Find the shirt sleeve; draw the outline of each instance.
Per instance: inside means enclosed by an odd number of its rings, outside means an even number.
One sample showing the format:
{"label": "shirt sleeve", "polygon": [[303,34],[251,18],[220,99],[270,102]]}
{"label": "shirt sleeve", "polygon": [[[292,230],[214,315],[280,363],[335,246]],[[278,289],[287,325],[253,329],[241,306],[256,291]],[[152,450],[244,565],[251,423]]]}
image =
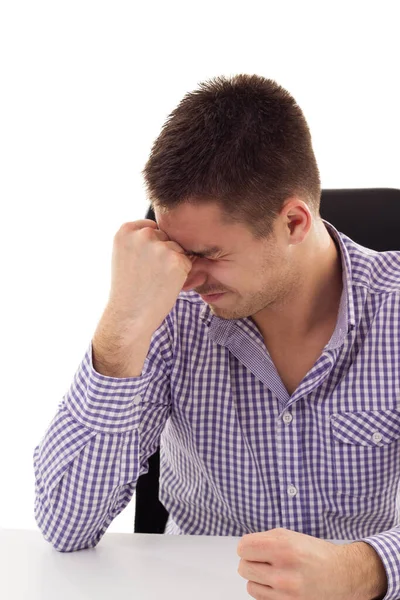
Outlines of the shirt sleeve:
{"label": "shirt sleeve", "polygon": [[368,543],[378,554],[385,568],[388,582],[387,592],[382,600],[398,600],[400,597],[400,525],[391,529],[369,537],[361,538],[356,541],[362,541]]}
{"label": "shirt sleeve", "polygon": [[59,551],[66,552],[95,547],[112,521],[129,503],[135,490],[138,477],[148,471],[148,460],[158,447],[161,434],[171,411],[170,372],[173,357],[172,326],[168,316],[153,335],[141,375],[130,378],[114,378],[99,374],[93,367],[91,341],[69,389],[60,403],[57,411],[38,446],[34,449],[35,493],[35,519],[44,537]]}

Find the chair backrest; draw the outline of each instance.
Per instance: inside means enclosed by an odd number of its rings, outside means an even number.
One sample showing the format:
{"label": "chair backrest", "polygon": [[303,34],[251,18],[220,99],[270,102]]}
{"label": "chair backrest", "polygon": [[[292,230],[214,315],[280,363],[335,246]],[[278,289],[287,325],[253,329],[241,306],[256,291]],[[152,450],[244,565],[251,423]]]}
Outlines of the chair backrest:
{"label": "chair backrest", "polygon": [[[400,250],[400,190],[391,188],[377,188],[373,189],[327,189],[322,191],[320,209],[321,217],[333,225],[340,232],[345,234],[356,242],[362,245],[377,251]],[[158,499],[159,483],[159,447],[149,460],[149,471],[138,479],[136,490],[136,507],[134,531],[138,533],[163,533],[168,519],[168,512]],[[155,220],[155,215],[150,206],[145,218]]]}
{"label": "chair backrest", "polygon": [[320,210],[321,217],[332,224],[338,231],[343,233],[359,244],[377,251],[400,250],[400,190],[391,188],[375,188],[373,189],[327,189],[322,191]]}

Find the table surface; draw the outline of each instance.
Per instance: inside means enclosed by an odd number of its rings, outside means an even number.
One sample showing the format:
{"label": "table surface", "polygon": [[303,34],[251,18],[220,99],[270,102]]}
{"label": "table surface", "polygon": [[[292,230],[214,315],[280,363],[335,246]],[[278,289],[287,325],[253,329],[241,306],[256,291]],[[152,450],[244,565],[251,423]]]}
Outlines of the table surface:
{"label": "table surface", "polygon": [[105,533],[96,548],[64,553],[58,552],[43,537],[40,531],[17,529],[0,529],[0,558],[1,564],[0,597],[9,600],[86,600],[90,599],[127,600],[250,600],[246,589],[247,581],[236,572],[240,559],[236,551],[240,537],[220,536],[206,536]]}

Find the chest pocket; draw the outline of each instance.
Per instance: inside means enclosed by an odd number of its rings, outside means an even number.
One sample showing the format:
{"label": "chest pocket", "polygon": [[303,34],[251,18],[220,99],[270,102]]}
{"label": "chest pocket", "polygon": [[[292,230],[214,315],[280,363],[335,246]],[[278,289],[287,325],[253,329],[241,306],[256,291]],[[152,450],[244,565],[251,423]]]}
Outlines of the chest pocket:
{"label": "chest pocket", "polygon": [[330,418],[333,441],[333,469],[337,491],[341,493],[356,496],[377,497],[387,490],[395,494],[400,478],[400,411],[395,409],[386,409],[379,411],[367,411],[334,413]]}

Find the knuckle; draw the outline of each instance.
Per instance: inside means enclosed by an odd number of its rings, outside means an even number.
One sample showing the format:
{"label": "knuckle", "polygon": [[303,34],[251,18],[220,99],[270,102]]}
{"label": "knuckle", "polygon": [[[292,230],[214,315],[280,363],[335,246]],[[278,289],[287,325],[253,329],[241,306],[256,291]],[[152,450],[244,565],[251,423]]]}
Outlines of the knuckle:
{"label": "knuckle", "polygon": [[128,234],[132,232],[132,227],[128,225],[130,224],[128,223],[124,223],[117,231],[114,236],[114,240],[117,241],[125,239]]}
{"label": "knuckle", "polygon": [[172,254],[169,250],[165,245],[165,244],[161,242],[159,243],[155,243],[153,249],[155,256],[159,259],[161,259],[169,262],[170,263],[173,258],[171,255]]}
{"label": "knuckle", "polygon": [[153,229],[149,227],[141,227],[135,231],[135,234],[140,236],[146,239],[147,240],[152,239],[154,236],[154,229]]}
{"label": "knuckle", "polygon": [[304,588],[301,577],[297,574],[294,574],[292,577],[287,579],[286,582],[286,592],[289,596],[297,598],[300,594],[302,597],[302,592]]}
{"label": "knuckle", "polygon": [[250,581],[249,580],[246,587],[247,589],[247,593],[254,598],[257,598],[256,593],[256,585],[254,582]]}
{"label": "knuckle", "polygon": [[272,587],[288,596],[293,598],[302,597],[301,593],[304,588],[301,577],[296,573],[291,572],[289,577],[288,573],[280,572],[282,573],[276,573],[271,577],[269,582]]}
{"label": "knuckle", "polygon": [[174,252],[170,252],[168,256],[170,266],[175,269],[182,266],[182,260],[181,256],[178,253]]}
{"label": "knuckle", "polygon": [[128,232],[132,231],[133,227],[132,228],[132,223],[128,222],[126,222],[122,224],[117,233],[121,233],[124,234]]}
{"label": "knuckle", "polygon": [[276,573],[270,576],[270,583],[273,588],[279,590],[287,590],[288,586],[288,579],[286,574],[286,576],[280,573]]}

